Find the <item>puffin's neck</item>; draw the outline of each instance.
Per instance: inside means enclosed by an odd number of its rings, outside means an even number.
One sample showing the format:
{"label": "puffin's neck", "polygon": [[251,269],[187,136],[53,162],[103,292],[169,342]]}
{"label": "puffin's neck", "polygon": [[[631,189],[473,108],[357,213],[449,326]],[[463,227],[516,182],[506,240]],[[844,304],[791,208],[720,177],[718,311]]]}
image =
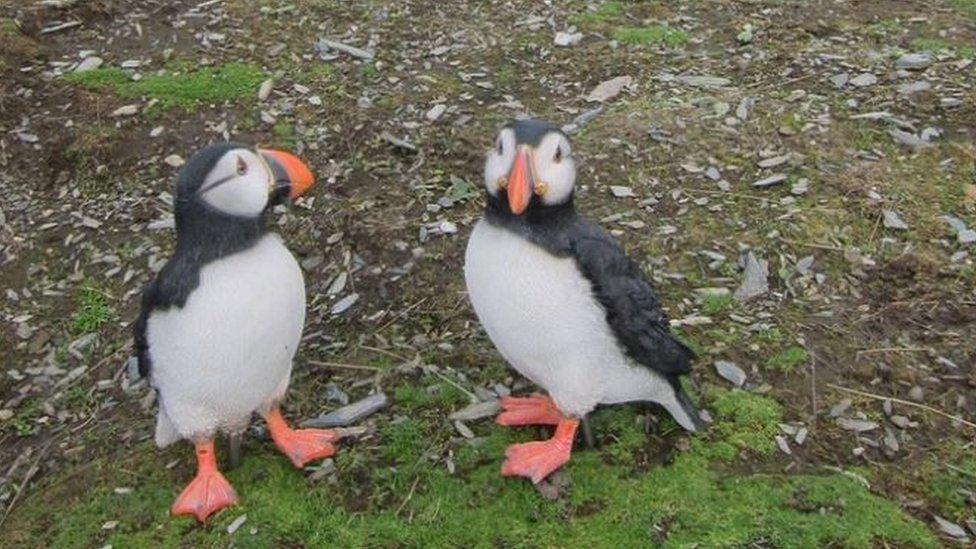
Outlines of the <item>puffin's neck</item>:
{"label": "puffin's neck", "polygon": [[201,264],[247,249],[259,240],[267,231],[267,212],[255,217],[235,216],[218,211],[196,200],[179,204],[175,215],[177,238],[176,255],[186,254]]}
{"label": "puffin's neck", "polygon": [[535,195],[523,215],[516,215],[511,212],[506,198],[488,194],[485,215],[486,221],[510,231],[556,255],[563,256],[570,254],[569,231],[565,230],[576,221],[577,215],[572,196],[565,203],[556,205],[543,205]]}

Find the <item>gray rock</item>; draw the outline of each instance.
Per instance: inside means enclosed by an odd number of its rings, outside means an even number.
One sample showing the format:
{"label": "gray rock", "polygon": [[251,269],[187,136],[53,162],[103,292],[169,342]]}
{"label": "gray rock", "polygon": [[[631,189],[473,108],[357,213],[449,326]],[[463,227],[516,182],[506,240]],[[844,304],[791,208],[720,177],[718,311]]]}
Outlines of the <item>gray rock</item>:
{"label": "gray rock", "polygon": [[619,198],[634,197],[635,195],[631,187],[623,186],[610,186],[610,190],[614,197]]}
{"label": "gray rock", "polygon": [[449,419],[453,421],[472,421],[497,415],[500,411],[499,400],[489,400],[482,402],[474,403],[450,415]]}
{"label": "gray rock", "polygon": [[375,54],[371,51],[362,49],[339,42],[322,38],[315,45],[315,50],[322,56],[329,56],[329,50],[336,50],[364,60],[372,60]]}
{"label": "gray rock", "polygon": [[244,524],[247,519],[247,514],[242,514],[233,521],[227,528],[227,534],[233,534]]}
{"label": "gray rock", "polygon": [[906,95],[928,91],[932,87],[931,83],[925,80],[918,81],[901,84],[897,88],[898,93]]}
{"label": "gray rock", "polygon": [[585,99],[591,102],[604,102],[609,101],[618,96],[624,88],[630,86],[633,81],[633,77],[627,75],[616,77],[603,82],[596,86]]}
{"label": "gray rock", "polygon": [[301,427],[320,428],[343,427],[357,422],[385,407],[388,403],[388,397],[382,392],[370,396],[336,410],[301,423]]}
{"label": "gray rock", "polygon": [[932,144],[911,133],[896,128],[889,131],[889,133],[897,143],[918,149],[923,148],[927,148],[933,146]]}
{"label": "gray rock", "polygon": [[883,225],[887,228],[904,231],[909,229],[907,224],[896,211],[890,210],[883,210]]}
{"label": "gray rock", "polygon": [[467,439],[473,439],[475,436],[474,432],[461,421],[455,420],[453,424],[458,433],[463,437]]}
{"label": "gray rock", "polygon": [[560,31],[556,33],[553,41],[554,45],[562,47],[568,47],[577,44],[583,37],[583,33],[569,33]]}
{"label": "gray rock", "polygon": [[743,280],[741,284],[734,294],[734,298],[738,301],[743,302],[763,295],[767,293],[769,289],[768,284],[768,261],[757,259],[753,253],[749,252],[745,259]]}
{"label": "gray rock", "polygon": [[746,97],[741,99],[736,109],[736,117],[743,121],[747,120],[755,104],[755,99],[752,97]]}
{"label": "gray rock", "polygon": [[810,255],[800,259],[796,265],[796,269],[799,274],[805,275],[810,273],[815,261],[815,256]]}
{"label": "gray rock", "polygon": [[876,84],[878,80],[876,76],[870,73],[863,73],[856,76],[849,81],[850,84],[856,87],[868,87]]}
{"label": "gray rock", "polygon": [[949,521],[937,515],[933,516],[940,530],[948,536],[967,543],[969,540],[967,533],[960,525]]}
{"label": "gray rock", "polygon": [[733,362],[725,361],[716,361],[714,365],[716,372],[723,378],[732,383],[737,387],[741,387],[744,383],[746,379],[746,373]]}
{"label": "gray rock", "polygon": [[332,307],[330,311],[332,315],[337,315],[341,314],[350,308],[359,300],[359,293],[352,293],[336,302]]}
{"label": "gray rock", "polygon": [[727,86],[732,82],[729,79],[720,77],[705,75],[701,76],[689,75],[684,75],[675,77],[677,81],[688,86],[703,88],[718,88]]}
{"label": "gray rock", "polygon": [[849,74],[845,72],[846,73],[842,73],[836,74],[830,77],[830,81],[838,88],[842,88],[846,86],[850,79]]}
{"label": "gray rock", "polygon": [[761,168],[772,168],[777,167],[784,164],[789,161],[791,154],[784,154],[786,155],[781,155],[764,159],[758,162],[758,166]]}
{"label": "gray rock", "polygon": [[95,56],[89,56],[81,61],[75,69],[74,72],[84,72],[93,70],[99,68],[104,62],[102,58]]}
{"label": "gray rock", "polygon": [[841,428],[857,432],[867,432],[878,428],[878,423],[872,421],[856,419],[844,417],[840,417],[835,420],[836,422]]}
{"label": "gray rock", "polygon": [[758,180],[753,183],[753,186],[759,188],[765,188],[773,186],[779,184],[783,182],[787,179],[787,175],[781,173],[779,174],[775,174],[765,178]]}
{"label": "gray rock", "polygon": [[721,175],[718,169],[713,166],[711,166],[705,170],[705,176],[714,181],[717,181],[721,179]]}
{"label": "gray rock", "polygon": [[325,397],[327,401],[339,404],[344,406],[349,404],[349,396],[343,391],[333,382],[329,382],[325,387]]}
{"label": "gray rock", "polygon": [[931,66],[935,59],[931,53],[925,52],[927,53],[912,53],[906,54],[897,59],[895,63],[896,68],[900,69],[915,70],[921,70]]}

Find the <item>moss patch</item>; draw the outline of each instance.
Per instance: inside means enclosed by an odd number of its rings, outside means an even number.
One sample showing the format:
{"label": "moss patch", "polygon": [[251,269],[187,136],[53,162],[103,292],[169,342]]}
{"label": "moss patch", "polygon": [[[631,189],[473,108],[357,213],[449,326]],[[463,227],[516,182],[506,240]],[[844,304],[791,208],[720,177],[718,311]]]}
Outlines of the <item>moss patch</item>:
{"label": "moss patch", "polygon": [[767,363],[769,367],[784,373],[792,372],[809,360],[809,353],[802,347],[796,346],[792,346],[768,359]]}
{"label": "moss patch", "polygon": [[646,27],[635,27],[621,28],[614,31],[612,35],[614,39],[623,44],[632,45],[664,45],[671,48],[677,48],[687,43],[689,39],[687,33],[682,30],[663,25],[655,25]]}
{"label": "moss patch", "polygon": [[256,96],[256,92],[265,75],[257,66],[241,63],[230,63],[217,67],[207,67],[194,70],[180,66],[163,74],[148,75],[137,81],[130,78],[128,74],[118,68],[104,68],[78,73],[71,73],[65,77],[68,81],[91,89],[112,91],[122,97],[129,98],[147,97],[158,100],[163,107],[176,106],[188,110],[193,110],[202,104],[239,101]]}
{"label": "moss patch", "polygon": [[[334,486],[307,480],[266,444],[253,443],[240,468],[226,473],[241,497],[241,507],[219,513],[208,526],[194,528],[189,520],[168,517],[167,507],[191,473],[189,465],[168,471],[163,465],[186,448],[156,452],[148,444],[137,446],[123,462],[105,460],[86,465],[30,497],[11,518],[7,531],[12,542],[46,540],[57,547],[180,545],[259,547],[281,545],[372,547],[405,546],[630,546],[638,544],[669,546],[742,546],[758,543],[782,547],[821,546],[869,547],[884,543],[936,548],[937,543],[925,526],[844,475],[816,476],[751,475],[726,477],[710,466],[711,456],[734,458],[740,449],[749,448],[760,455],[770,453],[781,407],[773,400],[741,391],[710,390],[708,394],[717,417],[704,436],[695,438],[691,451],[676,455],[670,464],[653,466],[647,473],[635,474],[627,458],[650,443],[636,423],[634,408],[613,408],[597,412],[594,425],[605,442],[599,451],[576,450],[566,472],[573,483],[564,497],[552,503],[538,496],[528,482],[500,477],[498,471],[505,447],[518,432],[488,424],[475,426],[488,432],[477,444],[461,443],[453,453],[457,471],[452,475],[439,460],[426,459],[431,424],[414,417],[383,427],[379,450],[387,464],[365,467],[361,447],[346,447],[336,456],[340,482]],[[234,534],[226,534],[226,526],[243,513],[248,521]],[[132,493],[115,493],[118,486],[134,487]],[[116,529],[102,529],[107,521],[119,521]]]}
{"label": "moss patch", "polygon": [[77,334],[84,334],[96,332],[111,319],[113,313],[108,303],[106,292],[90,286],[86,286],[80,290],[77,300],[77,308],[71,319],[72,331]]}

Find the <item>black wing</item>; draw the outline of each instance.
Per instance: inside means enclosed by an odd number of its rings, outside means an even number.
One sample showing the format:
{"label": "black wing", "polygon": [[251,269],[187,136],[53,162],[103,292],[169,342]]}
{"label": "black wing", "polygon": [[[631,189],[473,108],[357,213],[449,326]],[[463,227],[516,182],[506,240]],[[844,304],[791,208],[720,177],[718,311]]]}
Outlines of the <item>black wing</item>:
{"label": "black wing", "polygon": [[143,292],[140,313],[133,326],[134,346],[140,375],[146,377],[151,373],[152,361],[146,331],[149,317],[155,310],[164,310],[174,306],[183,307],[190,293],[199,285],[199,259],[188,254],[176,253],[164,266]]}
{"label": "black wing", "polygon": [[606,318],[614,333],[632,359],[669,377],[690,373],[691,361],[695,357],[694,352],[671,335],[668,317],[660,310],[660,303],[651,285],[638,265],[630,259],[613,238],[597,225],[578,217],[572,228],[570,249],[583,275],[590,281],[595,296],[606,310]]}

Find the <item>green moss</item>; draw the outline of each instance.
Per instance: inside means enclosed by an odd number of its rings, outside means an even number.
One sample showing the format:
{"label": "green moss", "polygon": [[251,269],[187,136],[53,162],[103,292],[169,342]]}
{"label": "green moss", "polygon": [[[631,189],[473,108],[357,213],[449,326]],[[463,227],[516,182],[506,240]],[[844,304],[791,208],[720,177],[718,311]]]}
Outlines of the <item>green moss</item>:
{"label": "green moss", "polygon": [[792,346],[772,357],[766,362],[769,367],[781,372],[788,373],[794,371],[798,367],[805,363],[809,360],[809,354],[803,347],[797,346]]}
{"label": "green moss", "polygon": [[595,10],[582,12],[574,16],[570,19],[574,24],[583,26],[594,25],[611,22],[620,18],[625,14],[623,3],[618,1],[611,1],[602,2]]}
{"label": "green moss", "polygon": [[917,51],[925,51],[936,52],[949,51],[953,49],[953,44],[943,39],[937,38],[929,38],[919,37],[912,40],[910,44],[913,49]]}
{"label": "green moss", "polygon": [[438,382],[426,386],[422,384],[414,385],[401,385],[394,390],[394,403],[409,411],[417,411],[425,409],[437,409],[448,410],[467,403],[468,399],[465,394],[450,384]]}
{"label": "green moss", "polygon": [[710,294],[705,296],[702,301],[702,310],[705,315],[717,315],[725,312],[731,310],[735,303],[733,295],[730,292],[725,294]]}
{"label": "green moss", "polygon": [[665,25],[655,25],[646,27],[639,27],[620,28],[614,31],[612,35],[614,39],[623,44],[632,45],[655,45],[660,44],[672,48],[677,48],[687,43],[689,39],[687,33],[680,29],[676,29]]}
{"label": "green moss", "polygon": [[971,17],[976,18],[976,0],[952,0],[952,3],[956,9]]}
{"label": "green moss", "polygon": [[76,310],[72,316],[71,325],[74,334],[84,334],[96,332],[111,319],[113,312],[108,303],[108,297],[105,292],[92,286],[85,286],[78,293]]}
{"label": "green moss", "polygon": [[898,19],[883,19],[867,26],[867,31],[870,36],[877,38],[881,38],[886,36],[889,34],[902,31],[903,27]]}
{"label": "green moss", "polygon": [[780,406],[775,400],[741,390],[714,390],[708,394],[712,401],[712,408],[719,420],[708,430],[707,439],[693,439],[693,446],[696,453],[709,458],[728,461],[735,459],[742,451],[749,451],[759,455],[769,455],[776,447],[774,438],[778,431],[778,424],[781,420],[782,411]]}
{"label": "green moss", "polygon": [[180,66],[178,70],[144,76],[140,81],[133,80],[122,70],[115,68],[104,68],[78,73],[72,73],[64,77],[70,82],[93,89],[110,90],[125,98],[146,97],[156,99],[165,107],[176,106],[191,111],[205,103],[232,102],[256,97],[256,90],[266,75],[256,66],[242,63],[230,63],[216,67],[207,67],[195,69]]}
{"label": "green moss", "polygon": [[925,486],[927,495],[938,507],[940,513],[950,519],[959,521],[963,520],[970,509],[963,491],[976,492],[976,458],[970,458],[961,461],[950,468],[942,464],[933,465],[935,471]]}

